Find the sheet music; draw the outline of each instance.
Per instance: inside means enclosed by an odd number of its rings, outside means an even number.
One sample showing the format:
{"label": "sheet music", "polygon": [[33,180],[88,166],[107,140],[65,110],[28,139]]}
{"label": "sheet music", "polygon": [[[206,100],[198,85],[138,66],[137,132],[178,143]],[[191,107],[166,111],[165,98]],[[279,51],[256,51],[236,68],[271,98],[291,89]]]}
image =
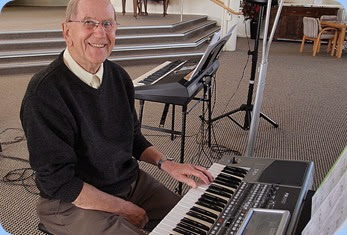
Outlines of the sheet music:
{"label": "sheet music", "polygon": [[312,208],[311,219],[303,231],[301,235],[315,235],[319,234],[324,235],[329,234],[335,234],[342,229],[346,230],[347,212],[347,146],[328,173],[312,199]]}
{"label": "sheet music", "polygon": [[336,161],[323,180],[321,184],[315,193],[312,199],[312,211],[311,216],[315,214],[315,213],[319,207],[327,197],[329,193],[333,190],[334,187],[343,175],[345,173],[347,166],[347,147],[346,147],[340,156]]}
{"label": "sheet music", "polygon": [[221,37],[221,30],[215,33],[212,38],[207,48],[195,69],[194,70],[191,74],[188,80],[190,80],[194,77],[197,76],[200,71],[204,65],[205,63],[209,58],[208,58],[215,45],[221,41],[222,40],[229,40],[229,39],[231,36],[234,29],[235,29],[236,25],[232,26],[228,33],[222,38]]}
{"label": "sheet music", "polygon": [[340,179],[337,184],[330,193],[324,201],[316,211],[309,222],[306,226],[301,235],[332,235],[337,231],[343,226],[347,219],[347,182],[347,170],[344,174]]}

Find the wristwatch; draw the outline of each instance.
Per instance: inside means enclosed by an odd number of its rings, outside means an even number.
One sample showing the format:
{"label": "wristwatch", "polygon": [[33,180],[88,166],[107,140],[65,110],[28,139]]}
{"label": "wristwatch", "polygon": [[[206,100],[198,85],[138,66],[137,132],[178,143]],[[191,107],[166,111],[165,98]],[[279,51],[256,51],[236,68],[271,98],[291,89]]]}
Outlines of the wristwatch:
{"label": "wristwatch", "polygon": [[167,160],[168,159],[160,159],[157,164],[158,168],[161,170],[162,170],[161,167],[163,162]]}
{"label": "wristwatch", "polygon": [[166,158],[168,157],[164,156],[158,161],[157,165],[160,170],[162,170],[161,167],[163,163],[163,162],[169,160],[169,161],[173,160],[170,158]]}

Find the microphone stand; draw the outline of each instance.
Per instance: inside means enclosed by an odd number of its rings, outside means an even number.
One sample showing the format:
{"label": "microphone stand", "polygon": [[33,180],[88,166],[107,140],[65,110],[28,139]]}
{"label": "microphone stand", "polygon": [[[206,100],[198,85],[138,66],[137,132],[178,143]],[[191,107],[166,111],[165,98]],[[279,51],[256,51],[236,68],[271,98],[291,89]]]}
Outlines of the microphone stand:
{"label": "microphone stand", "polygon": [[[249,130],[252,118],[252,112],[253,108],[252,99],[254,87],[254,83],[257,65],[258,55],[258,48],[261,28],[264,9],[264,5],[260,5],[260,9],[258,17],[258,22],[255,41],[254,47],[254,51],[248,51],[248,55],[252,55],[252,61],[251,74],[249,82],[247,101],[246,104],[242,104],[240,107],[229,112],[223,114],[210,120],[209,124],[212,124],[213,122],[225,117],[227,117],[235,123],[244,130]],[[244,125],[241,124],[231,117],[231,115],[242,111],[246,112],[245,113],[244,120]],[[260,117],[262,117],[276,128],[278,127],[278,124],[263,113],[260,113]],[[268,9],[271,9],[271,4],[270,6]]]}
{"label": "microphone stand", "polygon": [[274,22],[269,39],[268,39],[269,17],[270,19],[271,1],[273,0],[268,0],[267,5],[267,10],[265,23],[263,41],[262,60],[260,64],[260,69],[257,89],[254,107],[253,112],[254,117],[251,121],[251,125],[250,128],[248,141],[247,145],[246,156],[253,157],[255,140],[259,124],[259,117],[261,117],[261,113],[260,110],[263,98],[263,95],[265,87],[265,83],[268,65],[268,58],[271,45],[277,25],[278,23],[284,0],[281,0],[278,9]]}

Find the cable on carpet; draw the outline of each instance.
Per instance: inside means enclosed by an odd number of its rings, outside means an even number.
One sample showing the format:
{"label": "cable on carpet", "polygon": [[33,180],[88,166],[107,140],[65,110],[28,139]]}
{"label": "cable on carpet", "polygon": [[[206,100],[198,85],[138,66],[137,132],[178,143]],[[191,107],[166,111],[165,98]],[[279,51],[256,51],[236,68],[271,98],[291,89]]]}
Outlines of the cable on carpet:
{"label": "cable on carpet", "polygon": [[[20,168],[9,171],[2,179],[1,181],[5,183],[10,183],[10,184],[23,186],[25,190],[32,194],[38,195],[38,191],[36,187],[35,180],[35,172],[29,167],[25,168]],[[10,145],[21,142],[26,140],[23,129],[18,128],[6,128],[6,129],[1,132],[0,131],[0,136],[7,132],[11,130],[19,131],[23,131],[23,135],[14,137],[14,139],[10,141],[2,142],[0,142],[0,145]],[[0,158],[13,160],[14,161],[18,161],[26,163],[30,163],[27,159],[23,159],[18,157],[11,156],[3,154],[1,150],[0,153]]]}
{"label": "cable on carpet", "polygon": [[[214,128],[214,124],[210,124],[211,126],[211,132],[212,136],[211,143],[214,139],[215,144],[208,145],[208,139],[207,141],[208,133],[207,135],[208,129],[208,124],[205,118],[206,113],[208,112],[207,108],[203,102],[202,109],[202,113],[199,117],[201,121],[200,127],[197,135],[196,136],[196,142],[198,145],[198,152],[192,157],[190,162],[192,163],[196,162],[199,165],[207,168],[211,166],[214,162],[219,160],[226,154],[231,154],[241,156],[241,153],[237,151],[218,144],[217,141]],[[211,115],[213,113],[216,101],[216,79],[212,79],[213,82],[211,83],[213,94],[211,103],[213,99],[213,104],[211,108]],[[204,164],[202,160],[203,156],[208,161],[208,165]]]}

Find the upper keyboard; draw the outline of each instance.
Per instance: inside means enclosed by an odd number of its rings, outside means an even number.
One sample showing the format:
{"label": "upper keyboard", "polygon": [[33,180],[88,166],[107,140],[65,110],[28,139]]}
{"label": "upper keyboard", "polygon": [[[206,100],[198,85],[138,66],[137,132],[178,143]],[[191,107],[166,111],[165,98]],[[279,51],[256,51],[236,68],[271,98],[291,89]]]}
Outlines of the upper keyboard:
{"label": "upper keyboard", "polygon": [[170,62],[168,61],[162,64],[150,71],[136,79],[133,82],[135,86],[148,85],[154,84],[169,74],[180,66],[184,64],[186,61],[178,60],[177,60]]}

